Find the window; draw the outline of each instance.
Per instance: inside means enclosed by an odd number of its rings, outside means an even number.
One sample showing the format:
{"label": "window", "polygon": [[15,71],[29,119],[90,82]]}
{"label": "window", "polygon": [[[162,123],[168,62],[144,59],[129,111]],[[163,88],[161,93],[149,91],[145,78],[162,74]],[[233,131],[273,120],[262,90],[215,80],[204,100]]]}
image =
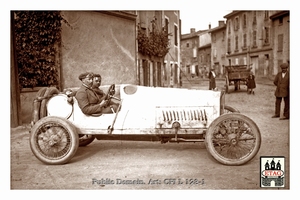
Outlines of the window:
{"label": "window", "polygon": [[235,27],[235,30],[238,30],[239,28],[239,17],[236,17],[235,20],[235,25],[234,23]]}
{"label": "window", "polygon": [[215,43],[216,41],[216,34],[214,32],[212,35],[212,42]]}
{"label": "window", "polygon": [[217,49],[214,49],[213,53],[213,57],[216,58],[217,56]]}
{"label": "window", "polygon": [[174,45],[177,46],[178,46],[178,28],[176,24],[174,24]]}
{"label": "window", "polygon": [[224,30],[222,33],[222,41],[224,41],[225,37],[226,36]]}
{"label": "window", "polygon": [[283,51],[283,34],[279,34],[278,37],[278,51],[281,51],[279,52]]}
{"label": "window", "polygon": [[161,64],[159,61],[157,64],[157,86],[160,87],[162,86],[162,79],[161,75],[162,73],[161,68]]}
{"label": "window", "polygon": [[239,65],[239,59],[237,58],[235,58],[235,64],[238,65]]}
{"label": "window", "polygon": [[232,33],[231,32],[231,24],[229,20],[228,22],[228,34]]}
{"label": "window", "polygon": [[243,37],[243,47],[246,48],[247,48],[247,34],[244,34]]}
{"label": "window", "polygon": [[269,27],[265,27],[265,41],[264,39],[265,44],[269,44]]}
{"label": "window", "polygon": [[256,41],[257,35],[256,37],[257,31],[255,31],[257,30],[253,31],[253,41],[252,45],[253,47],[257,47]]}
{"label": "window", "polygon": [[247,21],[246,14],[243,14],[243,26],[245,29],[247,25]]}
{"label": "window", "polygon": [[168,32],[169,34],[169,27],[168,29],[169,24],[169,20],[166,16],[165,19],[165,24],[164,28],[167,34]]}
{"label": "window", "polygon": [[151,86],[149,85],[150,81],[150,69],[149,64],[147,60],[143,60],[143,65],[142,63],[143,67],[143,85],[146,86]]}
{"label": "window", "polygon": [[188,49],[189,47],[189,43],[187,41],[186,46]]}
{"label": "window", "polygon": [[235,51],[238,51],[238,36],[235,36]]}
{"label": "window", "polygon": [[269,19],[269,11],[265,11],[265,14],[264,19],[267,20]]}
{"label": "window", "polygon": [[257,23],[256,15],[256,11],[253,11],[253,25],[256,25]]}
{"label": "window", "polygon": [[282,25],[283,23],[283,17],[279,17],[279,25]]}
{"label": "window", "polygon": [[229,53],[231,53],[231,42],[230,38],[228,38],[227,51]]}
{"label": "window", "polygon": [[197,56],[197,49],[196,45],[193,49],[193,57],[196,58]]}

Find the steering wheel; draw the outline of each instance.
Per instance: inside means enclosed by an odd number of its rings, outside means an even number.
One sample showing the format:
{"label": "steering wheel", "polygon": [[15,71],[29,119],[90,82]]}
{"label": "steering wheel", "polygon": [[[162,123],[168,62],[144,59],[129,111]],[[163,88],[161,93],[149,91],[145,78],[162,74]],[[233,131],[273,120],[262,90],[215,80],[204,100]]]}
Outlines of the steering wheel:
{"label": "steering wheel", "polygon": [[109,104],[112,97],[115,93],[115,84],[114,84],[110,85],[110,86],[106,94],[105,95],[105,100],[107,100],[107,106]]}

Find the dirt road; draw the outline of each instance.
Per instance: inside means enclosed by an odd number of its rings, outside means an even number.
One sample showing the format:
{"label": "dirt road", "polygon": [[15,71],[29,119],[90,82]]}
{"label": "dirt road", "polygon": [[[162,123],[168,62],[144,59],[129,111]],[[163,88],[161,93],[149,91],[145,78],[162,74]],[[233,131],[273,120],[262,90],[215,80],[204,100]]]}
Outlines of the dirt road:
{"label": "dirt road", "polygon": [[226,104],[235,108],[255,121],[260,129],[262,137],[261,147],[256,157],[246,164],[241,166],[226,166],[217,162],[209,155],[204,143],[172,143],[162,144],[158,142],[114,141],[100,141],[96,140],[88,146],[79,148],[76,154],[68,164],[56,166],[45,165],[35,158],[30,149],[28,132],[29,128],[25,126],[11,129],[11,189],[54,189],[121,190],[141,189],[148,190],[164,189],[173,190],[185,189],[192,190],[215,189],[261,189],[260,184],[260,156],[285,156],[285,188],[274,188],[276,189],[290,189],[289,176],[290,172],[289,163],[290,159],[289,150],[289,120],[281,120],[270,118],[274,113],[274,87],[272,86],[258,84],[254,95],[248,95],[243,87],[241,91],[233,92],[226,96]]}

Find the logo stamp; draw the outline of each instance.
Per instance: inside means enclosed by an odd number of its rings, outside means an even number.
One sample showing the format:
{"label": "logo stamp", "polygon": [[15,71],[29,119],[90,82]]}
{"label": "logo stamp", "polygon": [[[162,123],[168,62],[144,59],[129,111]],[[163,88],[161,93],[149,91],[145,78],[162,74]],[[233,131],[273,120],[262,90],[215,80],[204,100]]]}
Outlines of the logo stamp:
{"label": "logo stamp", "polygon": [[277,187],[285,187],[285,157],[283,156],[261,156],[260,159],[260,186],[263,187],[270,187],[268,188]]}

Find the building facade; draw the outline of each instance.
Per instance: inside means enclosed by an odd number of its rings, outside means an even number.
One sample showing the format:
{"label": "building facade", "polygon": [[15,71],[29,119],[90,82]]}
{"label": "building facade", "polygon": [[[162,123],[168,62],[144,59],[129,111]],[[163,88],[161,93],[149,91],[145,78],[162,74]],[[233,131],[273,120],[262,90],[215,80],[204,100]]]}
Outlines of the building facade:
{"label": "building facade", "polygon": [[272,75],[275,76],[280,70],[280,65],[285,62],[289,63],[290,53],[290,25],[289,27],[290,20],[289,11],[279,11],[269,17],[272,21],[271,26],[271,38],[270,36],[273,46],[273,54],[272,67],[273,65],[272,71]]}
{"label": "building facade", "polygon": [[227,43],[226,44],[226,57],[228,61],[228,65],[247,65],[256,76],[257,77],[267,77],[272,78],[273,72],[274,48],[273,50],[274,45],[271,39],[272,21],[270,18],[270,16],[278,11],[234,11],[223,17],[227,19],[226,34]]}
{"label": "building facade", "polygon": [[224,21],[219,21],[218,27],[216,27],[210,30],[209,32],[211,36],[211,63],[213,67],[214,65],[215,71],[218,77],[223,77],[224,71],[224,66],[227,65],[228,65],[226,57],[226,25]]}
{"label": "building facade", "polygon": [[198,56],[199,38],[199,34],[204,31],[198,31],[196,32],[194,28],[190,28],[190,33],[182,35],[181,36],[181,44],[180,48],[181,54],[181,65],[182,73],[184,73],[188,78],[197,76],[196,77],[200,76],[199,61]]}
{"label": "building facade", "polygon": [[160,34],[164,31],[168,34],[169,43],[168,47],[169,49],[166,55],[156,56],[148,55],[137,50],[137,76],[139,85],[159,87],[177,87],[179,83],[180,67],[179,69],[180,53],[180,15],[179,11],[137,11],[137,28],[149,37],[152,33],[156,31]]}
{"label": "building facade", "polygon": [[[188,70],[191,66],[195,65],[196,73],[197,76],[206,78],[205,74],[209,71],[210,67],[214,66],[218,77],[224,77],[224,66],[233,65],[247,65],[257,77],[264,77],[272,80],[279,69],[280,64],[284,62],[289,62],[289,15],[289,11],[265,10],[254,11],[250,10],[234,11],[224,16],[227,22],[219,21],[218,27],[211,29],[201,31],[193,32],[181,36],[182,68],[188,74],[193,75],[194,70]],[[198,45],[197,53],[193,52],[194,45]],[[209,54],[210,56],[209,60],[206,59]],[[189,44],[194,44],[188,48]],[[198,38],[198,42],[195,42]]]}

